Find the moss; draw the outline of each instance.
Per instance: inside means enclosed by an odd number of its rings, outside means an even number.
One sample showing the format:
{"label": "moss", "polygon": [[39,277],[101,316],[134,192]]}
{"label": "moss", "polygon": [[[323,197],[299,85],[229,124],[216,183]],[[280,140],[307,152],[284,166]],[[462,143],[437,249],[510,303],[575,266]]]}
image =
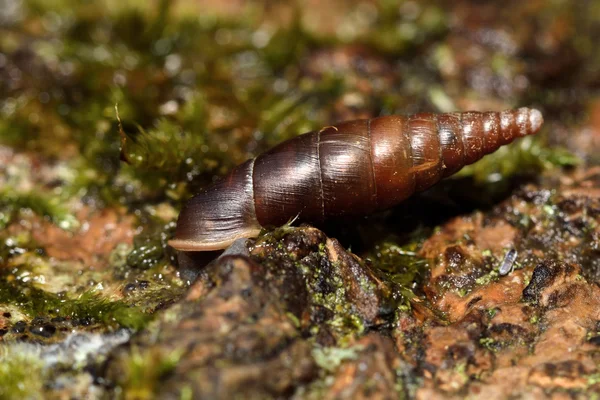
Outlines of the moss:
{"label": "moss", "polygon": [[32,241],[30,232],[23,232],[17,235],[4,236],[0,234],[0,266],[6,266],[11,258],[30,252],[41,253],[41,249],[37,248]]}
{"label": "moss", "polygon": [[[173,78],[162,79],[163,67],[186,66],[221,48],[211,41],[201,45],[195,38],[208,37],[204,31],[212,29],[190,19],[170,20],[170,2],[162,1],[155,6],[105,6],[100,2],[83,6],[77,2],[64,9],[62,2],[45,4],[38,2],[28,8],[31,20],[50,18],[59,28],[47,33],[54,36],[56,40],[33,37],[34,61],[54,65],[59,62],[68,67],[68,84],[64,84],[62,74],[51,75],[43,82],[34,76],[28,97],[10,98],[12,106],[2,108],[4,113],[0,127],[0,141],[14,147],[32,150],[43,156],[60,156],[66,147],[79,152],[69,160],[74,172],[82,175],[74,180],[71,194],[78,194],[82,188],[89,194],[108,202],[136,199],[131,193],[131,185],[140,182],[142,189],[136,192],[146,196],[156,196],[158,187],[164,183],[173,184],[189,181],[199,174],[213,174],[216,167],[223,164],[227,169],[248,155],[241,154],[233,160],[215,144],[220,138],[219,134],[210,133],[211,139],[205,142],[207,114],[205,97],[199,92],[193,92],[191,82],[178,86]],[[117,103],[127,121],[143,121],[135,145],[126,146],[124,154],[136,162],[133,167],[119,166],[119,140],[113,106]],[[174,88],[187,90],[184,102],[177,100]],[[190,193],[178,188],[172,192],[175,198],[184,197]],[[32,124],[30,115],[36,115],[44,124]],[[171,114],[171,104],[179,111]],[[115,24],[105,24],[111,17]],[[230,60],[226,65],[229,69],[234,62]],[[155,117],[167,113],[169,118]],[[206,76],[211,77],[211,71],[206,71]],[[46,20],[41,26],[50,26]],[[141,90],[136,89],[143,80]]]}
{"label": "moss", "polygon": [[159,241],[146,238],[143,238],[143,242],[140,243],[139,237],[137,242],[132,250],[127,257],[127,265],[134,268],[148,269],[154,266],[163,259],[164,253],[163,247]]}
{"label": "moss", "polygon": [[75,230],[79,225],[79,221],[69,211],[63,204],[65,199],[38,190],[21,193],[9,187],[0,189],[0,229],[5,227],[16,218],[21,210],[28,209],[41,216],[46,217],[62,229],[69,230]]}
{"label": "moss", "polygon": [[476,284],[482,286],[488,285],[488,284],[497,280],[499,276],[498,272],[495,270],[493,270],[488,273],[482,276],[478,277],[475,281]]}
{"label": "moss", "polygon": [[290,320],[297,329],[299,329],[301,326],[300,320],[294,314],[290,312],[286,312],[285,314]]}
{"label": "moss", "polygon": [[46,373],[43,368],[43,363],[37,355],[33,353],[20,351],[19,347],[0,346],[0,398],[8,400],[13,399],[41,399],[45,398],[45,393],[44,382],[46,377]]}
{"label": "moss", "polygon": [[[307,277],[306,285],[312,300],[312,303],[330,310],[334,314],[324,322],[338,334],[340,338],[350,335],[351,336],[362,333],[365,329],[364,322],[355,313],[351,304],[347,300],[347,294],[342,279],[337,273],[337,268],[334,265],[327,275],[324,271],[317,270],[309,273]],[[321,291],[326,286],[328,292],[325,296]]]}
{"label": "moss", "polygon": [[145,270],[152,268],[157,268],[176,264],[176,255],[175,250],[168,246],[168,240],[171,239],[175,231],[176,225],[174,221],[165,223],[164,219],[141,212],[140,223],[144,228],[141,233],[135,236],[132,251],[127,255],[126,262],[127,267]]}
{"label": "moss", "polygon": [[399,296],[397,306],[406,308],[410,307],[410,300],[415,297],[414,288],[419,288],[429,269],[428,261],[417,254],[423,241],[427,236],[428,229],[423,229],[419,228],[412,233],[407,243],[403,244],[397,244],[403,242],[393,237],[384,240],[376,244],[373,248],[366,256],[375,270],[383,274],[386,280],[395,284],[394,289]]}
{"label": "moss", "polygon": [[493,319],[494,317],[497,313],[499,309],[495,307],[487,309],[487,314],[489,318],[489,319]]}
{"label": "moss", "polygon": [[116,392],[125,399],[154,399],[158,393],[160,388],[161,380],[174,371],[181,357],[185,353],[181,350],[165,350],[154,347],[144,349],[134,346],[123,361],[123,374],[120,375],[117,384]]}
{"label": "moss", "polygon": [[338,332],[345,333],[346,336],[339,340],[340,345],[344,343],[348,336],[361,335],[365,332],[366,328],[364,323],[360,317],[348,311],[347,307],[337,307],[336,311],[338,315],[328,320],[327,323],[330,327],[336,328]]}
{"label": "moss", "polygon": [[[300,289],[307,297],[311,313],[328,316],[322,323],[330,329],[330,333],[334,334],[340,342],[364,332],[366,327],[364,322],[348,299],[348,293],[338,264],[330,261],[325,241],[315,246],[315,251],[309,255],[298,259],[294,251],[297,245],[290,245],[297,239],[301,243],[305,241],[304,235],[310,236],[314,231],[285,225],[281,227],[265,233],[258,238],[254,245],[258,248],[265,247],[272,247],[268,259],[259,259],[259,262],[267,268],[278,272],[274,275],[281,274],[281,268],[292,268],[299,273],[304,288]],[[319,330],[317,325],[307,327],[314,336]],[[358,283],[372,289],[376,287],[362,280]],[[305,317],[299,317],[300,322]]]}
{"label": "moss", "polygon": [[590,386],[596,385],[600,384],[600,373],[595,373],[597,374],[592,374],[588,376],[587,381],[587,385]]}
{"label": "moss", "polygon": [[500,348],[498,343],[493,338],[485,337],[484,338],[480,338],[479,341],[480,346],[481,346],[493,352],[497,352]]}
{"label": "moss", "polygon": [[417,243],[411,243],[401,246],[393,242],[385,241],[375,247],[374,251],[368,257],[374,267],[388,274],[390,280],[406,287],[410,286],[416,281],[418,276],[422,276],[427,267],[427,261],[419,256],[416,250],[421,245]]}
{"label": "moss", "polygon": [[41,145],[39,142],[39,132],[25,116],[28,111],[27,103],[29,100],[23,96],[14,98],[9,101],[5,100],[0,116],[0,144],[23,150],[28,150],[37,151]]}
{"label": "moss", "polygon": [[510,145],[502,147],[495,152],[485,157],[476,163],[462,169],[459,173],[455,174],[453,178],[472,177],[477,184],[500,190],[506,187],[510,178],[525,171],[529,174],[537,174],[542,170],[560,167],[568,167],[577,165],[581,162],[576,156],[560,146],[549,147],[542,136],[527,136]]}
{"label": "moss", "polygon": [[183,385],[181,389],[179,394],[180,396],[180,400],[193,400],[193,391],[190,385]]}
{"label": "moss", "polygon": [[[167,186],[171,190],[166,193],[177,193],[176,183],[191,180],[199,174],[215,168],[217,162],[211,159],[207,152],[203,129],[193,133],[183,130],[177,123],[161,118],[153,129],[147,130],[139,126],[135,132],[125,131],[120,122],[119,129],[121,140],[121,158],[130,165],[129,172],[138,178],[143,180],[145,185],[155,188]],[[188,102],[188,107],[201,108],[192,106]],[[200,108],[197,113],[203,113]]]}
{"label": "moss", "polygon": [[[343,42],[349,42],[362,43],[383,53],[397,56],[403,54],[430,39],[443,35],[447,28],[447,17],[442,9],[433,4],[425,4],[421,7],[403,6],[394,1],[380,0],[375,3],[375,18],[368,19],[367,10],[358,8],[361,12],[348,13],[348,17],[340,25],[337,36]],[[364,22],[358,24],[351,19],[360,19]],[[357,28],[365,24],[365,18],[367,26],[363,29]]]}
{"label": "moss", "polygon": [[32,319],[40,316],[53,318],[58,317],[66,318],[76,322],[83,320],[93,323],[98,323],[111,327],[120,326],[135,329],[141,329],[149,321],[149,316],[121,301],[112,301],[92,292],[84,292],[76,298],[70,298],[63,294],[56,294],[44,291],[24,282],[15,279],[13,274],[4,274],[0,279],[0,303],[5,303],[17,305],[21,311]]}

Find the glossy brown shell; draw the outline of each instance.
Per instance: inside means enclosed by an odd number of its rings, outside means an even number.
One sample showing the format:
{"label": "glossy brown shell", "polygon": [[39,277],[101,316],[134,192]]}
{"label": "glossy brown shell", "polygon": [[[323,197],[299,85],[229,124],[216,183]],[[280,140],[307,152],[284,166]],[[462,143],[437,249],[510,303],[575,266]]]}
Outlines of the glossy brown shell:
{"label": "glossy brown shell", "polygon": [[543,123],[542,113],[534,109],[522,108],[500,112],[471,112],[440,114],[422,113],[406,117],[390,116],[345,122],[293,138],[235,168],[230,174],[189,200],[180,213],[175,238],[168,243],[176,249],[190,251],[216,250],[224,248],[239,238],[256,236],[262,227],[282,225],[296,217],[308,222],[320,222],[329,217],[366,214],[393,206],[415,193],[427,189],[437,182],[515,139],[538,131]]}

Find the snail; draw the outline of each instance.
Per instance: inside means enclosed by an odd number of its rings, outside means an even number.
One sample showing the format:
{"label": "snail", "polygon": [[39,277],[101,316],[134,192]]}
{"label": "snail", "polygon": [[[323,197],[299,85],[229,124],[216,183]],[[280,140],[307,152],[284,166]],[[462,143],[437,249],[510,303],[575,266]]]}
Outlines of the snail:
{"label": "snail", "polygon": [[384,116],[372,119],[349,121],[295,137],[236,167],[225,177],[206,188],[187,202],[179,215],[175,236],[169,243],[175,249],[185,251],[203,251],[224,249],[237,239],[257,236],[263,227],[282,225],[297,217],[303,221],[319,223],[327,218],[351,215],[363,215],[394,206],[413,194],[427,189],[440,180],[520,137],[536,133],[543,123],[543,116],[537,109],[520,108],[498,112],[471,112],[438,114],[422,113],[409,116]]}

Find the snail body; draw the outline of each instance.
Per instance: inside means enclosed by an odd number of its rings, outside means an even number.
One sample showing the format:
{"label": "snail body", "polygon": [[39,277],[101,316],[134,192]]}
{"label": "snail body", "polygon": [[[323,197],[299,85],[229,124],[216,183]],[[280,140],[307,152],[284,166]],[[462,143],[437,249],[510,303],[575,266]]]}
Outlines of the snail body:
{"label": "snail body", "polygon": [[526,108],[498,112],[472,112],[437,114],[423,113],[407,116],[385,116],[372,119],[349,121],[295,137],[238,166],[225,177],[205,189],[186,203],[179,216],[175,238],[168,243],[178,250],[189,251],[219,250],[227,247],[237,239],[257,236],[263,227],[282,225],[296,217],[304,221],[319,223],[330,217],[350,215],[364,215],[396,205],[414,193],[427,189],[440,180],[520,137],[538,132],[543,122],[543,117],[538,110]]}

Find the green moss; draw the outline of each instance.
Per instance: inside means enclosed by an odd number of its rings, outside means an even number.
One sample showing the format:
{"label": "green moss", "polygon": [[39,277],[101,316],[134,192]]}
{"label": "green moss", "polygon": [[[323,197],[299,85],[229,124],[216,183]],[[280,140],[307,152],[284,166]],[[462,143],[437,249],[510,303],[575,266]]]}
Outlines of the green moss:
{"label": "green moss", "polygon": [[180,350],[165,350],[154,347],[144,349],[133,346],[124,361],[122,366],[124,373],[119,376],[117,392],[121,394],[123,399],[136,399],[138,400],[155,398],[159,391],[162,379],[174,371],[184,351]]}
{"label": "green moss", "polygon": [[290,320],[297,329],[299,329],[301,326],[300,320],[294,314],[290,312],[286,312],[285,314]]}
{"label": "green moss", "polygon": [[[130,171],[138,178],[142,179],[146,185],[153,187],[166,186],[174,189],[177,182],[190,180],[197,175],[215,167],[216,163],[207,156],[207,148],[203,130],[192,133],[184,130],[178,124],[166,119],[160,119],[154,128],[147,130],[138,125],[136,132],[125,131],[120,123],[119,128],[121,139],[121,158],[131,166]],[[195,107],[188,102],[188,107]]]}
{"label": "green moss", "polygon": [[372,251],[367,254],[366,258],[370,261],[373,268],[383,274],[387,280],[395,285],[394,289],[399,295],[398,306],[406,307],[410,307],[410,300],[415,297],[413,288],[418,287],[426,275],[429,269],[427,260],[419,256],[418,252],[424,239],[428,236],[429,229],[417,229],[412,235],[408,242],[402,245],[398,244],[399,241],[395,238],[386,239],[375,245]]}
{"label": "green moss", "polygon": [[53,318],[61,317],[76,321],[83,320],[93,323],[98,323],[108,326],[121,326],[140,330],[149,320],[149,316],[121,301],[112,301],[92,292],[85,292],[75,298],[71,298],[64,294],[55,294],[41,290],[27,283],[15,279],[13,274],[5,275],[0,277],[0,303],[12,304],[17,306],[25,314],[32,318],[41,316]]}
{"label": "green moss", "polygon": [[131,252],[127,255],[126,264],[129,267],[144,270],[163,267],[167,265],[174,265],[176,262],[176,255],[173,249],[168,246],[168,240],[172,238],[176,225],[174,221],[165,223],[161,218],[151,216],[145,213],[139,213],[142,214],[140,224],[144,226],[144,230],[134,238],[134,244]]}
{"label": "green moss", "polygon": [[566,167],[578,165],[580,161],[576,156],[565,149],[557,146],[549,147],[542,136],[527,136],[510,145],[502,147],[495,152],[486,156],[476,163],[464,168],[453,177],[457,178],[472,176],[477,184],[501,189],[503,185],[507,185],[510,178],[526,171],[527,174],[536,174],[545,169],[550,169],[558,167]]}
{"label": "green moss", "polygon": [[49,194],[45,194],[41,191],[33,191],[22,193],[16,191],[9,187],[0,189],[0,229],[6,226],[17,217],[19,212],[24,209],[28,209],[41,216],[46,217],[62,229],[69,230],[74,230],[79,226],[79,222],[68,210],[63,204],[64,200],[60,197]]}
{"label": "green moss", "polygon": [[134,248],[127,257],[127,265],[134,268],[147,269],[151,268],[161,261],[164,257],[164,250],[160,241],[144,238],[143,242],[137,241]]}
{"label": "green moss", "polygon": [[180,400],[193,400],[193,391],[190,385],[189,384],[187,385],[183,385],[180,391]]}
{"label": "green moss", "polygon": [[499,350],[499,346],[497,342],[492,338],[486,337],[479,339],[479,345],[493,352],[495,352]]}
{"label": "green moss", "polygon": [[495,270],[493,270],[488,273],[476,279],[475,282],[478,285],[483,286],[488,285],[488,284],[497,280],[499,276],[498,272]]}
{"label": "green moss", "polygon": [[45,395],[44,380],[45,382],[46,373],[43,368],[43,363],[37,355],[31,352],[22,352],[18,346],[0,346],[0,398],[8,400],[15,399],[44,399]]}
{"label": "green moss", "polygon": [[350,337],[365,332],[365,323],[356,313],[348,299],[346,290],[343,279],[339,276],[337,267],[334,264],[327,272],[319,269],[314,270],[314,266],[306,268],[302,268],[301,271],[305,272],[306,286],[313,305],[320,306],[330,310],[334,315],[325,322],[338,336],[339,342],[343,342],[345,337]]}
{"label": "green moss", "polygon": [[420,257],[416,251],[420,244],[416,243],[410,243],[404,246],[400,246],[392,242],[385,241],[375,247],[374,251],[367,257],[371,260],[374,267],[386,273],[391,281],[407,287],[417,280],[417,277],[425,272],[428,265],[426,260]]}
{"label": "green moss", "polygon": [[[327,324],[331,327],[336,328],[340,332],[345,332],[350,335],[360,335],[364,333],[366,328],[364,323],[360,317],[348,311],[347,307],[337,307],[336,309],[337,315],[333,318],[327,321]],[[345,339],[343,339],[338,342],[343,343]]]}
{"label": "green moss", "polygon": [[37,151],[40,146],[39,141],[39,130],[35,128],[29,120],[24,115],[28,110],[27,103],[29,100],[23,97],[12,99],[4,101],[4,106],[0,112],[0,144],[23,150],[32,150]]}
{"label": "green moss", "polygon": [[[332,266],[331,273],[327,274],[323,271],[319,269],[314,269],[310,267],[301,269],[301,271],[306,272],[306,286],[314,305],[321,306],[332,311],[335,315],[331,318],[325,322],[342,336],[355,331],[356,329],[361,330],[362,322],[353,315],[353,310],[346,300],[346,291],[342,279],[335,271],[335,266]],[[325,294],[322,288],[327,288]]]}
{"label": "green moss", "polygon": [[371,28],[365,34],[354,39],[359,42],[365,42],[370,46],[382,52],[394,55],[399,55],[417,46],[427,40],[444,34],[447,29],[447,17],[442,9],[434,5],[426,4],[421,7],[402,7],[396,2],[388,0],[379,0],[377,5],[379,10],[378,15]]}
{"label": "green moss", "polygon": [[597,374],[592,374],[588,376],[587,381],[587,385],[590,386],[596,385],[600,384],[600,373],[595,373]]}
{"label": "green moss", "polygon": [[[362,334],[366,328],[365,324],[354,308],[351,301],[348,301],[348,294],[344,279],[341,275],[339,265],[330,262],[326,243],[319,243],[318,250],[311,255],[296,261],[296,255],[289,252],[285,245],[287,235],[304,235],[303,228],[292,227],[287,225],[265,233],[256,240],[255,247],[272,247],[277,250],[273,252],[275,258],[261,259],[260,263],[280,274],[282,264],[286,264],[287,260],[291,261],[290,267],[297,269],[302,276],[310,305],[314,312],[316,308],[328,309],[331,314],[324,323],[341,343],[347,338]],[[375,290],[377,287],[365,278],[360,280],[360,284],[369,290]],[[313,335],[317,333],[320,328],[311,325],[310,330]]]}

